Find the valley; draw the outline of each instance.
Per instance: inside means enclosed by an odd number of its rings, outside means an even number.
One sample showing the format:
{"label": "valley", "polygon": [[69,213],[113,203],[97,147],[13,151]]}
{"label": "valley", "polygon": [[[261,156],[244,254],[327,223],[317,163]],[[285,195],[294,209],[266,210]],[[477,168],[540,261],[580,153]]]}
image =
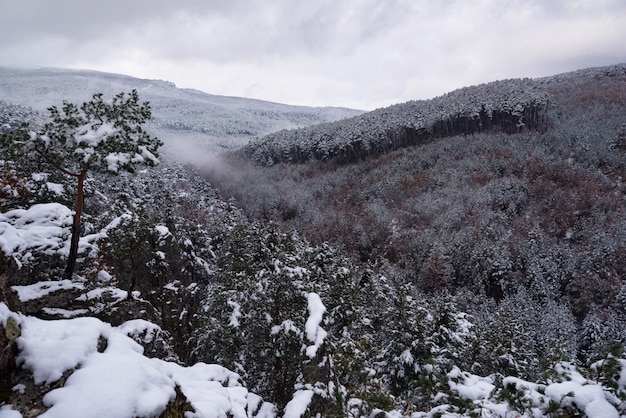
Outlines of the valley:
{"label": "valley", "polygon": [[[177,89],[167,82],[88,72],[0,69],[0,129],[5,144],[26,120],[35,128],[46,122],[45,107],[66,100],[81,102],[96,90],[107,96],[132,87],[153,106],[153,118],[145,127],[164,141],[159,164],[130,173],[91,176],[86,182],[85,211],[78,266],[71,281],[59,281],[67,254],[75,190],[72,180],[4,147],[0,223],[0,304],[1,346],[0,416],[69,416],[75,397],[111,394],[111,403],[135,416],[348,417],[578,416],[615,418],[626,414],[626,281],[626,64],[535,79],[507,80],[467,87],[430,100],[408,102],[369,112],[331,108],[301,108]],[[143,371],[128,371],[137,403],[104,385],[94,385],[98,361],[121,373],[112,382],[125,380],[118,358],[132,354]],[[64,354],[64,367],[38,361],[63,346],[63,335],[71,335],[84,351]],[[50,348],[31,335],[50,332]],[[19,326],[20,334],[10,337],[9,323]],[[91,413],[87,404],[72,417]],[[141,385],[147,379],[158,383],[151,389]]]}

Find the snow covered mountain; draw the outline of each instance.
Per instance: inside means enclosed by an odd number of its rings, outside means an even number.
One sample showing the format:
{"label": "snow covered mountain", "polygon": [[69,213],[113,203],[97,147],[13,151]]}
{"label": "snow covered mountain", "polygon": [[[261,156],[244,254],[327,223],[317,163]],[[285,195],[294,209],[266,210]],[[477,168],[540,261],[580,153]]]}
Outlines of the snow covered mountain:
{"label": "snow covered mountain", "polygon": [[626,65],[620,64],[614,66],[587,69],[539,79],[508,79],[459,89],[429,100],[411,101],[375,110],[348,119],[296,129],[283,130],[269,134],[257,141],[252,141],[243,149],[256,163],[267,165],[285,161],[298,162],[335,159],[344,162],[356,162],[368,156],[376,155],[400,148],[423,144],[434,139],[460,135],[472,135],[487,132],[503,132],[511,134],[526,130],[544,132],[548,127],[550,118],[555,119],[556,115],[550,115],[550,110],[554,108],[555,98],[551,95],[553,89],[564,88],[573,83],[581,84],[593,80],[615,80],[626,75]]}
{"label": "snow covered mountain", "polygon": [[165,150],[176,154],[180,157],[196,158],[201,150],[212,152],[241,146],[253,138],[283,129],[295,128],[352,117],[363,112],[356,110],[330,107],[318,108],[286,105],[258,100],[214,95],[195,90],[177,88],[173,83],[160,80],[139,79],[124,75],[84,70],[53,69],[49,68],[23,69],[0,67],[0,100],[11,103],[30,107],[45,114],[48,107],[61,104],[63,100],[79,103],[89,100],[94,93],[102,93],[106,98],[123,91],[138,90],[141,100],[151,102],[153,116],[149,127],[165,144]]}

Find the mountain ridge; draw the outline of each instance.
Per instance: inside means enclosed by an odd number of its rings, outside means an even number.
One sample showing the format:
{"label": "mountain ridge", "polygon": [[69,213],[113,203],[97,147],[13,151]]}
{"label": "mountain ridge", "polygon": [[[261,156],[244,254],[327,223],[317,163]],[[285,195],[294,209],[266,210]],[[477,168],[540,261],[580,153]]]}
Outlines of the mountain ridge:
{"label": "mountain ridge", "polygon": [[180,89],[168,81],[137,78],[125,75],[89,70],[70,70],[53,68],[27,69],[0,67],[0,101],[30,107],[45,114],[48,107],[61,104],[65,100],[76,103],[81,103],[90,99],[93,94],[102,92],[106,99],[120,92],[137,88],[141,100],[150,102],[153,116],[148,126],[165,141],[165,150],[182,159],[203,157],[222,150],[240,147],[252,138],[282,129],[298,127],[340,119],[362,113],[358,110],[331,107],[319,108],[289,105],[254,99],[214,95],[193,89]]}
{"label": "mountain ridge", "polygon": [[486,131],[500,131],[514,133],[523,130],[544,131],[547,127],[551,104],[554,100],[550,90],[570,81],[583,82],[587,79],[615,79],[626,75],[626,63],[603,67],[594,67],[536,79],[526,78],[505,79],[461,88],[427,100],[414,100],[396,104],[337,121],[271,133],[243,146],[243,153],[260,165],[270,165],[281,162],[305,162],[309,160],[328,160],[333,159],[348,162],[353,162],[394,149],[423,143],[436,138],[458,135],[469,135]]}

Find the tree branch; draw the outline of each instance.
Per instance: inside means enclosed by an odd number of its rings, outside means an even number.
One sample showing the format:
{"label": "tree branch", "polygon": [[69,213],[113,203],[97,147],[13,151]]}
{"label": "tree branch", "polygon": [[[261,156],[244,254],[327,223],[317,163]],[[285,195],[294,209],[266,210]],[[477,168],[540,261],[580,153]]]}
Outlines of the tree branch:
{"label": "tree branch", "polygon": [[68,170],[59,165],[49,156],[40,150],[36,148],[35,147],[35,152],[45,160],[45,162],[52,166],[54,168],[69,176],[79,178],[82,174],[80,173],[75,173]]}

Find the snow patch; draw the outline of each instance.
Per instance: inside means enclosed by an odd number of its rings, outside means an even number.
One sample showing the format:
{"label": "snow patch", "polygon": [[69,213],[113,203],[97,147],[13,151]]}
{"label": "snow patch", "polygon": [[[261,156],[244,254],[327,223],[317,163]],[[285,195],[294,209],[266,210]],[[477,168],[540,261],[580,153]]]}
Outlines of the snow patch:
{"label": "snow patch", "polygon": [[292,400],[287,403],[283,417],[286,418],[301,418],[305,413],[311,402],[314,392],[313,390],[300,390],[294,393]]}
{"label": "snow patch", "polygon": [[619,414],[613,405],[608,402],[604,390],[600,385],[592,384],[583,385],[578,382],[572,381],[550,384],[545,391],[545,395],[557,402],[563,402],[567,404],[575,404],[579,409],[583,410],[588,418],[618,418]]}
{"label": "snow patch", "polygon": [[226,303],[233,308],[233,310],[230,317],[229,324],[231,326],[236,328],[240,326],[239,319],[242,315],[241,310],[241,305],[236,302],[230,300]]}
{"label": "snow patch", "polygon": [[58,203],[36,204],[28,209],[17,209],[0,214],[0,248],[7,257],[15,257],[23,261],[29,260],[32,256],[31,251],[37,251],[49,255],[59,251],[63,247],[66,240],[69,235],[72,222],[72,211],[65,206]]}
{"label": "snow patch", "polygon": [[63,185],[58,183],[48,182],[46,184],[46,188],[51,192],[59,196],[63,195],[65,190]]}
{"label": "snow patch", "polygon": [[43,307],[42,312],[46,314],[64,318],[65,319],[73,318],[85,315],[91,312],[87,309],[79,309],[71,310],[58,308]]}
{"label": "snow patch", "polygon": [[319,348],[323,343],[327,335],[327,333],[320,325],[323,319],[323,315],[327,311],[321,300],[320,296],[315,293],[310,293],[307,295],[309,316],[305,324],[305,330],[307,339],[314,344],[306,347],[306,355],[310,358],[314,358],[316,355]]}
{"label": "snow patch", "polygon": [[66,279],[65,280],[55,281],[43,281],[30,285],[16,285],[11,287],[11,289],[17,292],[20,301],[25,302],[32,300],[39,299],[44,297],[51,293],[62,290],[70,290],[74,289],[83,290],[85,286],[81,283],[75,283]]}
{"label": "snow patch", "polygon": [[161,332],[161,328],[157,325],[145,320],[141,319],[136,319],[132,320],[129,320],[117,327],[117,329],[125,335],[132,337],[136,340],[139,339],[145,343],[151,343],[156,335]]}
{"label": "snow patch", "polygon": [[465,372],[463,372],[455,366],[448,374],[450,388],[458,393],[462,397],[476,401],[489,398],[495,387],[491,378],[489,377],[481,377]]}

